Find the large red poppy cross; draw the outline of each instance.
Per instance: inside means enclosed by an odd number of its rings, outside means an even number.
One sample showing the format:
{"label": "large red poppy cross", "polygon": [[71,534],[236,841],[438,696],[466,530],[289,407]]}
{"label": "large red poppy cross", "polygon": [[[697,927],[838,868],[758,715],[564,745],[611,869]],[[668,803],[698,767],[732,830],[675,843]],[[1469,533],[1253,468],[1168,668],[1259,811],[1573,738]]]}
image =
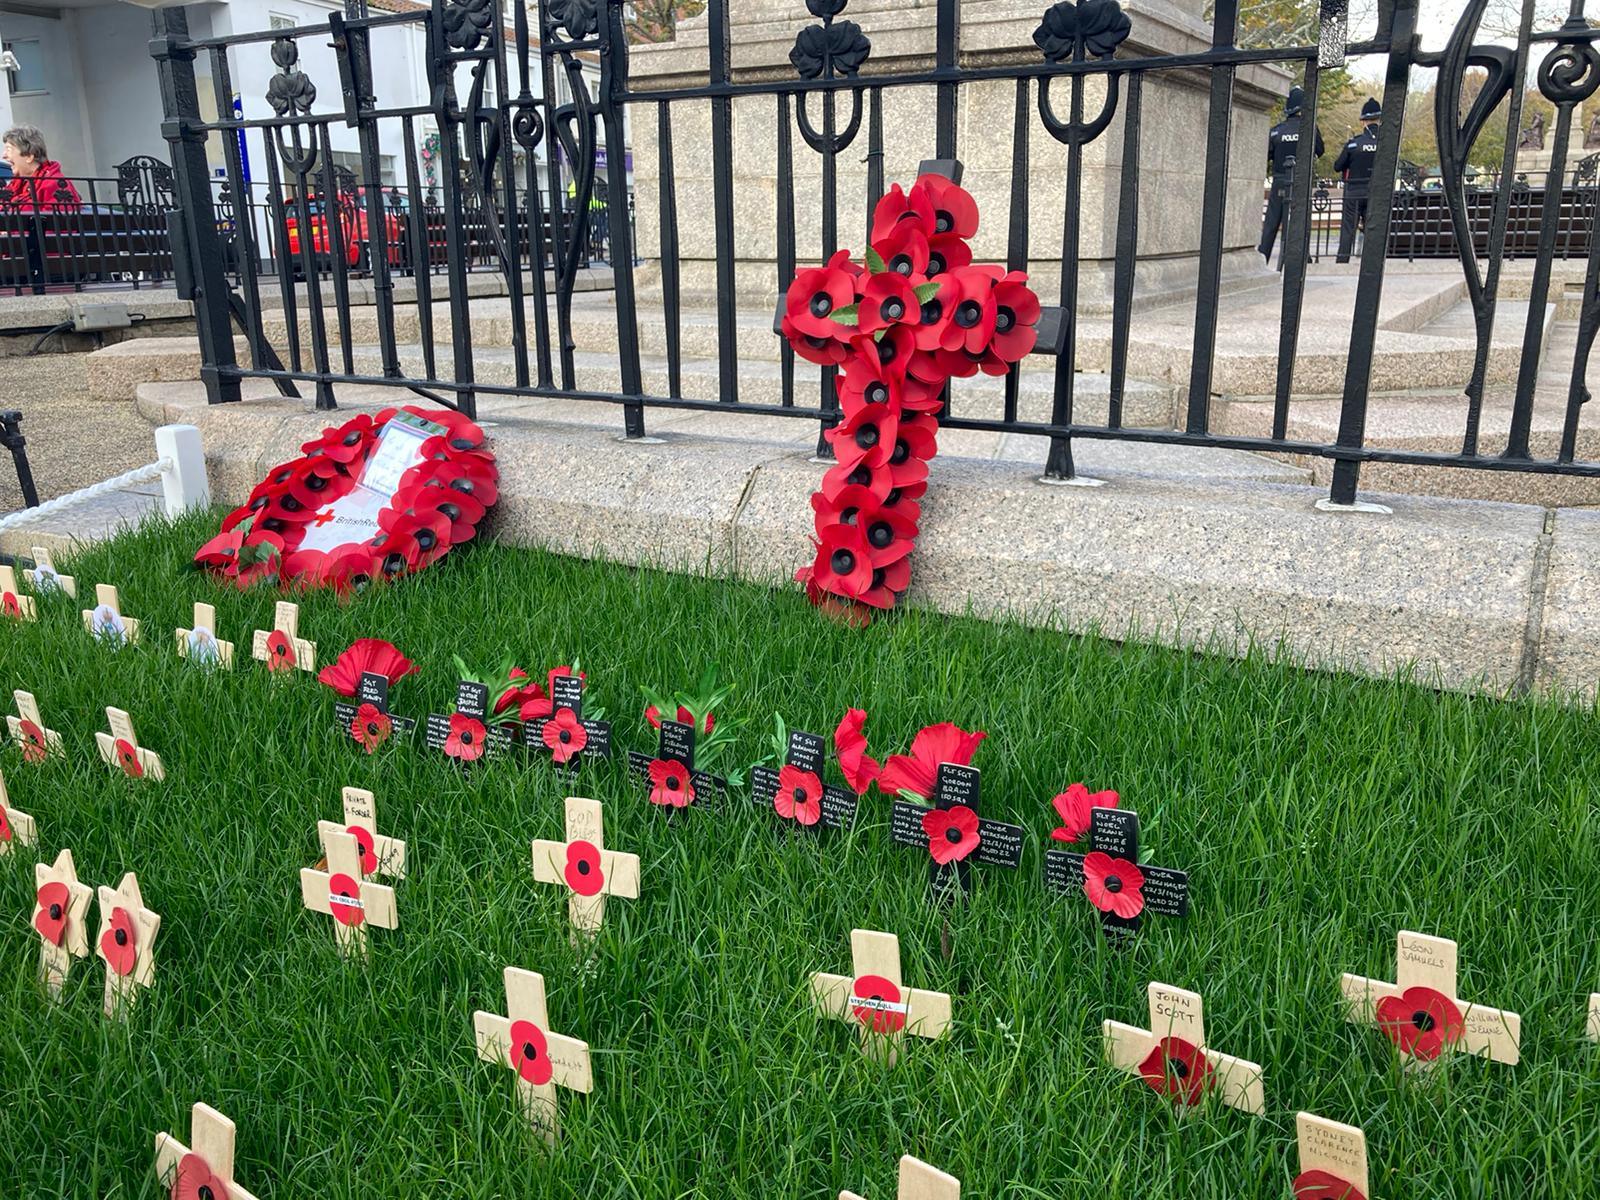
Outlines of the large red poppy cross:
{"label": "large red poppy cross", "polygon": [[101,885],[98,890],[98,902],[101,918],[96,952],[106,965],[106,980],[104,992],[104,1011],[107,1016],[125,1016],[141,990],[150,987],[154,981],[155,964],[153,949],[161,918],[157,913],[145,907],[136,875],[128,871],[115,889]]}
{"label": "large red poppy cross", "polygon": [[37,608],[34,598],[21,592],[18,586],[14,568],[6,564],[0,564],[0,617],[7,617],[18,620],[33,621],[37,620]]}
{"label": "large red poppy cross", "polygon": [[40,980],[52,999],[59,1000],[74,959],[88,957],[89,943],[85,920],[94,889],[79,881],[70,849],[63,848],[52,864],[35,863],[36,900],[32,924],[41,937]]}
{"label": "large red poppy cross", "polygon": [[1427,1067],[1441,1058],[1446,1050],[1457,1049],[1513,1066],[1520,1058],[1520,1017],[1517,1013],[1466,1003],[1457,996],[1457,945],[1454,941],[1402,930],[1398,933],[1396,982],[1389,983],[1346,973],[1341,979],[1341,990],[1345,998],[1347,1021],[1378,1025],[1397,1046],[1407,1066]]}
{"label": "large red poppy cross", "polygon": [[140,745],[129,714],[123,710],[108,706],[106,710],[110,732],[98,731],[95,736],[98,749],[103,761],[115,769],[120,769],[131,778],[148,778],[159,781],[164,779],[164,764],[157,753]]}
{"label": "large red poppy cross", "polygon": [[236,1127],[230,1119],[204,1103],[195,1103],[191,1115],[191,1148],[165,1132],[157,1134],[155,1167],[159,1178],[174,1200],[255,1200],[254,1196],[233,1179]]}
{"label": "large red poppy cross", "polygon": [[[960,1200],[961,1185],[958,1179],[910,1155],[903,1155],[899,1162],[897,1200]],[[865,1200],[854,1191],[842,1190],[838,1200]]]}
{"label": "large red poppy cross", "polygon": [[117,648],[136,643],[139,637],[140,621],[122,614],[117,587],[98,583],[95,588],[96,602],[95,608],[82,610],[84,625],[93,637]]}
{"label": "large red poppy cross", "polygon": [[275,605],[272,630],[255,630],[253,637],[252,657],[265,663],[270,671],[285,671],[297,669],[309,672],[315,671],[316,645],[298,636],[298,604],[279,600]]}
{"label": "large red poppy cross", "polygon": [[338,829],[324,830],[319,828],[319,837],[326,855],[324,868],[303,868],[300,874],[303,904],[310,911],[332,916],[336,945],[346,956],[358,956],[367,953],[367,926],[393,930],[399,924],[394,889],[363,879],[363,849],[355,834]]}
{"label": "large red poppy cross", "polygon": [[7,716],[8,729],[22,753],[24,763],[39,764],[50,755],[63,756],[64,752],[61,736],[57,731],[46,728],[35,697],[29,692],[17,688],[13,693],[19,716]]}
{"label": "large red poppy cross", "polygon": [[951,999],[948,994],[904,987],[898,941],[894,934],[856,929],[851,932],[853,978],[818,972],[810,979],[814,1005],[825,1015],[838,1020],[858,1022],[862,1051],[893,1066],[902,1036],[908,1034],[932,1040],[943,1036],[951,1024]]}
{"label": "large red poppy cross", "polygon": [[0,857],[11,853],[14,846],[34,846],[37,842],[37,831],[34,819],[27,814],[11,806],[4,776],[0,773]]}
{"label": "large red poppy cross", "polygon": [[536,882],[563,885],[569,889],[569,918],[574,935],[595,933],[602,925],[606,895],[635,899],[639,896],[640,864],[637,855],[604,849],[603,806],[598,800],[569,796],[565,802],[565,842],[537,839],[532,842],[532,869]]}
{"label": "large red poppy cross", "polygon": [[71,598],[76,598],[76,582],[74,577],[62,575],[56,569],[51,552],[47,548],[36,546],[31,548],[36,567],[24,571],[26,578],[37,593],[43,594],[62,593]]}
{"label": "large red poppy cross", "polygon": [[588,1094],[593,1085],[588,1044],[550,1031],[543,975],[509,966],[503,971],[508,1008],[506,1017],[479,1009],[473,1016],[479,1059],[508,1065],[516,1074],[515,1084],[520,1107],[528,1120],[552,1144],[558,1133],[557,1087]]}
{"label": "large red poppy cross", "polygon": [[1187,915],[1189,887],[1187,872],[1139,863],[1139,818],[1131,809],[1094,807],[1091,812],[1087,852],[1046,850],[1043,875],[1047,886],[1059,892],[1084,894],[1099,912],[1103,932],[1109,941],[1117,944],[1138,930],[1146,913],[1181,918]]}
{"label": "large red poppy cross", "polygon": [[1195,1105],[1213,1091],[1224,1104],[1259,1116],[1264,1112],[1263,1069],[1257,1064],[1213,1051],[1206,1046],[1201,995],[1152,981],[1148,987],[1150,1029],[1146,1030],[1109,1020],[1102,1023],[1107,1062],[1127,1072],[1141,1075],[1152,1088],[1182,1106]]}
{"label": "large red poppy cross", "polygon": [[406,842],[378,833],[375,808],[375,797],[371,791],[346,786],[342,793],[343,824],[319,819],[318,826],[319,840],[326,845],[329,835],[350,834],[356,841],[359,847],[361,875],[365,877],[379,876],[400,880],[406,877]]}
{"label": "large red poppy cross", "polygon": [[215,607],[209,604],[196,602],[193,607],[192,627],[176,629],[177,648],[180,656],[195,664],[204,666],[217,665],[227,669],[233,667],[234,642],[220,640],[216,635],[217,625]]}
{"label": "large red poppy cross", "polygon": [[1360,1128],[1336,1122],[1302,1111],[1296,1117],[1298,1163],[1299,1171],[1292,1183],[1294,1200],[1365,1200],[1369,1193],[1367,1151],[1365,1136]]}
{"label": "large red poppy cross", "polygon": [[923,850],[930,855],[930,879],[934,895],[945,902],[971,892],[970,864],[1016,868],[1020,865],[1026,831],[1020,826],[979,817],[979,771],[971,767],[942,762],[938,767],[935,790],[929,808],[898,798],[892,803],[891,838],[899,844]]}

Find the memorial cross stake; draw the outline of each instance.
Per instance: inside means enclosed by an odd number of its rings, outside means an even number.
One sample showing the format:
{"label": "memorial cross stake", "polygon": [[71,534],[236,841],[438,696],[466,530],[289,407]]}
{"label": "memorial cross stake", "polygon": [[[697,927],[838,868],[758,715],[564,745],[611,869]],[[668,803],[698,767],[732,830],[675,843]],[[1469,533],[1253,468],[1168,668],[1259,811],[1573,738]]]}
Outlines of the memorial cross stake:
{"label": "memorial cross stake", "polygon": [[385,929],[397,928],[398,918],[394,891],[391,887],[365,881],[362,876],[362,853],[360,844],[352,833],[337,830],[319,833],[326,856],[325,862],[317,868],[303,868],[300,873],[303,905],[311,911],[332,916],[336,945],[344,956],[364,956],[368,950],[367,925]]}
{"label": "memorial cross stake", "polygon": [[588,1094],[593,1086],[588,1044],[550,1031],[543,976],[535,972],[507,966],[504,976],[507,1004],[507,1016],[480,1010],[473,1014],[479,1059],[508,1065],[516,1074],[515,1085],[521,1112],[548,1142],[554,1144],[558,1131],[557,1087]]}
{"label": "memorial cross stake", "polygon": [[664,715],[660,720],[657,755],[653,756],[637,751],[630,751],[628,755],[630,769],[635,776],[648,785],[650,801],[670,811],[693,805],[703,805],[719,798],[727,787],[726,779],[695,767],[696,730],[693,725],[667,719]]}
{"label": "memorial cross stake", "polygon": [[46,728],[34,695],[18,688],[13,694],[19,716],[6,716],[9,731],[22,753],[24,762],[38,765],[51,755],[64,756],[63,743],[59,732]]}
{"label": "memorial cross stake", "polygon": [[255,630],[253,637],[253,657],[266,663],[270,671],[289,671],[297,668],[309,672],[315,671],[316,645],[298,636],[298,604],[287,601],[278,601],[275,605],[272,630]]}
{"label": "memorial cross stake", "polygon": [[193,608],[192,628],[177,628],[176,635],[178,652],[181,657],[200,665],[218,664],[225,668],[233,668],[234,642],[220,640],[216,635],[216,616],[214,606],[196,601]]}
{"label": "memorial cross stake", "polygon": [[853,978],[819,972],[810,978],[814,1005],[825,1015],[838,1020],[858,1022],[862,1051],[892,1067],[897,1059],[899,1044],[905,1033],[932,1040],[943,1036],[951,1024],[951,997],[944,993],[904,987],[898,941],[894,934],[856,929],[851,934]]}
{"label": "memorial cross stake", "polygon": [[4,776],[0,773],[0,857],[11,853],[14,846],[34,846],[37,842],[37,833],[35,821],[31,816],[11,806]]}
{"label": "memorial cross stake", "polygon": [[1365,1136],[1360,1128],[1335,1122],[1303,1111],[1296,1115],[1297,1144],[1299,1172],[1292,1182],[1294,1197],[1309,1200],[1365,1200],[1369,1194],[1367,1151]]}
{"label": "memorial cross stake", "polygon": [[406,873],[406,842],[378,833],[375,811],[375,798],[371,791],[345,786],[342,794],[343,824],[322,820],[318,822],[319,839],[326,847],[330,834],[350,834],[355,840],[359,848],[361,876],[366,877],[379,876],[402,880]]}
{"label": "memorial cross stake", "polygon": [[1187,872],[1139,863],[1139,818],[1131,809],[1094,807],[1091,812],[1088,851],[1083,853],[1052,849],[1045,852],[1044,878],[1048,887],[1060,892],[1085,894],[1100,913],[1102,929],[1109,942],[1119,943],[1138,930],[1146,913],[1178,918],[1187,917],[1189,884]]}
{"label": "memorial cross stake", "polygon": [[[416,719],[390,713],[388,706],[389,679],[384,674],[364,671],[359,677],[356,695],[348,700],[338,699],[333,706],[341,734],[351,738],[371,753],[393,734],[409,736],[416,726]],[[372,711],[363,713],[362,709],[369,704]]]}
{"label": "memorial cross stake", "polygon": [[149,988],[154,980],[155,965],[153,947],[161,920],[158,914],[145,907],[135,874],[128,871],[115,889],[101,885],[97,891],[101,920],[96,950],[107,966],[103,1011],[110,1017],[125,1016],[142,988]]}
{"label": "memorial cross stake", "polygon": [[897,797],[892,804],[891,839],[900,844],[921,849],[931,855],[930,878],[935,897],[948,902],[971,893],[971,863],[1016,869],[1020,864],[1025,830],[1020,826],[979,817],[980,772],[973,767],[940,763],[930,808]]}
{"label": "memorial cross stake", "polygon": [[156,1171],[163,1187],[168,1188],[173,1197],[209,1197],[213,1200],[255,1200],[254,1196],[233,1179],[236,1127],[230,1119],[206,1104],[195,1103],[191,1115],[191,1149],[166,1132],[156,1136]]}
{"label": "memorial cross stake", "polygon": [[76,582],[74,577],[62,575],[56,570],[51,553],[47,548],[36,546],[31,548],[36,567],[25,571],[25,576],[36,592],[42,595],[60,592],[71,598],[76,598]]}
{"label": "memorial cross stake", "polygon": [[122,614],[117,587],[98,583],[95,589],[96,604],[93,609],[81,610],[85,626],[92,636],[117,648],[138,642],[141,621]]}
{"label": "memorial cross stake", "polygon": [[0,615],[21,621],[35,621],[37,617],[37,607],[33,597],[22,593],[18,586],[14,569],[10,564],[0,564]]}
{"label": "memorial cross stake", "polygon": [[603,849],[603,805],[597,800],[569,796],[565,802],[565,842],[538,839],[532,842],[532,869],[536,882],[563,885],[571,891],[568,908],[573,934],[595,934],[602,925],[606,896],[613,895],[634,900],[639,896],[640,864],[637,855]]}
{"label": "memorial cross stake", "polygon": [[95,737],[100,756],[108,765],[121,770],[132,779],[147,777],[159,781],[164,779],[164,766],[159,754],[139,745],[130,716],[126,711],[108,706],[106,712],[111,732],[97,731]]}
{"label": "memorial cross stake", "polygon": [[1119,1069],[1142,1076],[1152,1089],[1183,1106],[1197,1105],[1207,1093],[1215,1091],[1222,1103],[1255,1115],[1264,1113],[1264,1089],[1262,1068],[1257,1064],[1217,1052],[1207,1047],[1203,1021],[1203,1005],[1199,994],[1152,981],[1148,986],[1149,1030],[1107,1020],[1103,1023],[1106,1060]]}
{"label": "memorial cross stake", "polygon": [[428,714],[424,728],[425,743],[465,766],[489,756],[500,757],[515,745],[511,733],[499,725],[489,724],[489,689],[485,684],[463,679],[458,684],[455,714]]}
{"label": "memorial cross stake", "polygon": [[611,752],[611,725],[609,721],[589,719],[583,716],[584,680],[578,673],[552,676],[549,681],[552,710],[550,717],[530,719],[526,724],[526,738],[529,746],[535,748],[541,745],[551,752],[553,762],[575,773],[583,757],[609,757]]}
{"label": "memorial cross stake", "polygon": [[858,804],[858,795],[848,790],[825,782],[826,742],[818,735],[798,730],[789,730],[784,762],[778,770],[762,765],[751,769],[752,796],[756,803],[774,812],[786,822],[806,828],[846,828],[854,822]]}
{"label": "memorial cross stake", "polygon": [[[897,1200],[960,1200],[961,1185],[958,1179],[910,1155],[903,1155],[899,1162]],[[842,1190],[838,1200],[865,1200],[854,1191]]]}
{"label": "memorial cross stake", "polygon": [[71,850],[63,848],[52,864],[35,863],[36,899],[33,924],[41,938],[40,979],[52,999],[59,1000],[74,958],[86,958],[90,951],[85,919],[93,889],[78,880]]}

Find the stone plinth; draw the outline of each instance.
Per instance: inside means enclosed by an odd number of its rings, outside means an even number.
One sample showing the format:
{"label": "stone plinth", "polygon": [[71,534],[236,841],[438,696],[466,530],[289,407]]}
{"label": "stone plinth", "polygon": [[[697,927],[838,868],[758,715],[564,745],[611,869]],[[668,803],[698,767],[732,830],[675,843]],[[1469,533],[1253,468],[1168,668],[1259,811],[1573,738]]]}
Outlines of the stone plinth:
{"label": "stone plinth", "polygon": [[[1205,71],[1149,71],[1143,85],[1137,288],[1141,298],[1168,298],[1194,288],[1203,222],[1223,220],[1229,273],[1258,272],[1265,143],[1272,111],[1291,82],[1287,72],[1254,65],[1236,75],[1226,213],[1205,214],[1202,205],[1210,79]],[[737,284],[742,303],[771,306],[777,292],[777,97],[765,96],[734,101],[732,157]],[[957,150],[983,219],[973,248],[979,260],[1005,259],[1013,182],[1014,81],[963,83],[959,93]],[[710,102],[692,99],[671,104],[678,231],[686,300],[707,302],[716,292]],[[1080,221],[1080,304],[1090,310],[1108,307],[1117,232],[1127,102],[1125,85],[1122,103],[1108,130],[1085,149]],[[1066,192],[1066,147],[1053,139],[1038,115],[1036,84],[1029,99],[1027,190],[1031,272],[1047,302],[1058,295]],[[736,83],[797,78],[788,56],[799,30],[814,22],[801,0],[732,0],[732,68]],[[840,19],[855,19],[873,44],[861,77],[928,70],[935,62],[934,0],[856,0]],[[1038,0],[968,0],[962,5],[961,64],[967,68],[1043,61],[1032,39],[1046,5]],[[919,162],[935,155],[934,88],[898,87],[883,90],[884,182],[911,182]],[[1133,28],[1118,57],[1201,52],[1210,46],[1210,31],[1195,0],[1124,0]],[[679,22],[676,41],[631,49],[630,85],[641,92],[706,83],[708,34],[705,16]],[[651,263],[640,271],[645,297],[658,286],[660,165],[655,107],[637,104],[632,111],[639,256]],[[793,133],[797,262],[803,265],[821,260],[821,158]],[[839,243],[860,255],[868,218],[866,185],[867,119],[854,141],[838,158]],[[1062,118],[1070,112],[1070,82],[1058,78],[1051,87],[1051,100]],[[1104,97],[1105,79],[1098,76],[1086,88],[1085,113],[1092,118]],[[821,97],[810,98],[812,124],[821,127]],[[848,120],[850,100],[841,94],[839,126]]]}

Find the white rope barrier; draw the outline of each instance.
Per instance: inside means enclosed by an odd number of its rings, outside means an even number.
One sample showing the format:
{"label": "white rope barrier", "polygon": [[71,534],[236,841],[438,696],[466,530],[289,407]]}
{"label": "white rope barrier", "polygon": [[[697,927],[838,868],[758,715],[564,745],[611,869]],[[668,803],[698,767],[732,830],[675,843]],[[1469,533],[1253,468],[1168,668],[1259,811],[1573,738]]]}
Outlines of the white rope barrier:
{"label": "white rope barrier", "polygon": [[169,518],[195,507],[204,507],[210,504],[209,487],[198,428],[188,425],[168,425],[155,430],[156,449],[159,456],[156,461],[29,508],[24,508],[0,518],[0,531],[31,523],[35,519],[52,515],[79,503],[99,498],[137,484],[160,480],[163,486],[165,509]]}

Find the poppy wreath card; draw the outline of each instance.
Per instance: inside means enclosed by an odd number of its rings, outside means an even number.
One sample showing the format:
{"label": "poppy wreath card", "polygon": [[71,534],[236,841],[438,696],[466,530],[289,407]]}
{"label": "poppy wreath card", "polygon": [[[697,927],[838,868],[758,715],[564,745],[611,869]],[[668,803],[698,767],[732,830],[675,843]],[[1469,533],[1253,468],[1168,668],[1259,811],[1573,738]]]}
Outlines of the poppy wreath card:
{"label": "poppy wreath card", "polygon": [[827,745],[821,736],[804,731],[788,729],[780,715],[775,720],[776,766],[764,761],[751,769],[751,795],[758,805],[769,808],[788,826],[807,829],[828,828],[846,828],[854,822],[860,793],[826,782]]}
{"label": "poppy wreath card", "polygon": [[864,265],[851,262],[848,250],[837,252],[822,266],[799,271],[785,293],[777,329],[798,355],[834,373],[841,418],[826,434],[836,460],[813,497],[815,558],[795,575],[813,602],[863,625],[874,612],[890,608],[909,586],[910,568],[946,386],[952,378],[1005,374],[1034,348],[1041,305],[1021,272],[973,262],[970,240],[978,231],[978,205],[959,184],[959,163],[928,163],[908,191],[895,183],[876,205]]}
{"label": "poppy wreath card", "polygon": [[427,717],[424,732],[426,744],[465,767],[488,757],[500,757],[512,749],[516,743],[511,733],[488,719],[489,690],[483,683],[463,679],[458,686],[455,712],[448,714],[431,714]]}
{"label": "poppy wreath card", "polygon": [[318,674],[319,681],[347,700],[334,702],[336,721],[342,735],[347,736],[370,755],[395,736],[408,737],[415,730],[416,720],[391,713],[388,706],[389,689],[404,677],[418,672],[417,666],[388,641],[365,637],[351,644],[332,665],[324,667]]}
{"label": "poppy wreath card", "polygon": [[274,468],[242,504],[224,519],[220,533],[197,550],[194,565],[243,589],[256,582],[350,590],[424,569],[470,539],[497,497],[498,471],[479,426],[456,411],[406,406],[361,414],[302,445],[302,457]]}
{"label": "poppy wreath card", "polygon": [[[1189,894],[1188,873],[1139,862],[1140,821],[1135,811],[1111,807],[1092,806],[1087,828],[1079,831],[1082,851],[1046,850],[1043,875],[1047,888],[1066,894],[1084,895],[1100,917],[1101,928],[1109,941],[1119,944],[1138,930],[1147,914],[1179,918],[1187,917]],[[1078,827],[1075,803],[1063,814],[1061,805],[1055,805],[1064,822],[1063,829]],[[1115,793],[1108,794],[1115,804]]]}

